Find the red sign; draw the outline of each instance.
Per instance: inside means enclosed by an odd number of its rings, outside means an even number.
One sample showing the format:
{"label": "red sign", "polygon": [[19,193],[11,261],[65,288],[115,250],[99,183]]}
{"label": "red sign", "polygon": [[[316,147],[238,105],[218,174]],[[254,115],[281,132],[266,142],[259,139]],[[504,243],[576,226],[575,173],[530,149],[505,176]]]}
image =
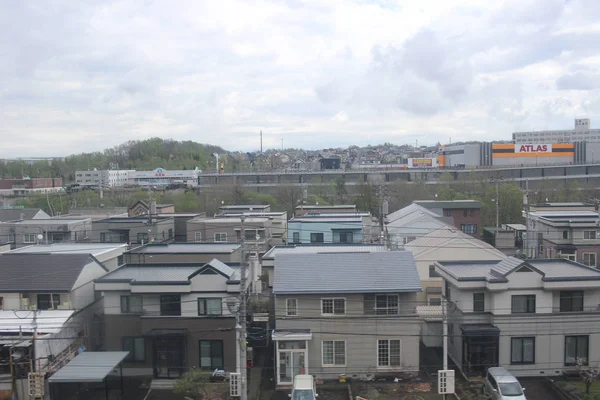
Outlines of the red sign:
{"label": "red sign", "polygon": [[552,145],[550,144],[515,144],[515,152],[518,153],[543,153],[552,152]]}

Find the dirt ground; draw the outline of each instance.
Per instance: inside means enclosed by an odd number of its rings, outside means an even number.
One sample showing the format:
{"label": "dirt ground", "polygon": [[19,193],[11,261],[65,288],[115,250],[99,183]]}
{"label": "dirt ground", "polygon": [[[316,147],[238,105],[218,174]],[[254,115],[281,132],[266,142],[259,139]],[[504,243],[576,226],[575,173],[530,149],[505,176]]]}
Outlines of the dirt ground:
{"label": "dirt ground", "polygon": [[437,394],[435,385],[427,382],[402,383],[404,382],[394,383],[357,382],[352,384],[353,396],[359,396],[371,400],[441,400],[443,397]]}

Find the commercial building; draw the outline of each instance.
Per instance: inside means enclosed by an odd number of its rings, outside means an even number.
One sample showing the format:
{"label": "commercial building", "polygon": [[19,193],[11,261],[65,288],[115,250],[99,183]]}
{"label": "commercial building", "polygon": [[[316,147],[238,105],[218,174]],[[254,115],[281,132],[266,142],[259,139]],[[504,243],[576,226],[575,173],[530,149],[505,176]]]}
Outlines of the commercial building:
{"label": "commercial building", "polygon": [[128,184],[138,186],[152,186],[163,187],[171,185],[184,185],[190,187],[194,187],[198,186],[198,182],[201,171],[197,168],[193,170],[167,170],[163,168],[158,168],[151,171],[130,171],[128,175]]}
{"label": "commercial building", "polygon": [[75,177],[76,179],[76,184],[83,186],[98,187],[109,188],[125,186],[128,182],[130,172],[135,172],[132,170],[99,170],[94,169],[93,171],[76,171]]}
{"label": "commercial building", "polygon": [[32,193],[44,193],[62,191],[62,178],[23,178],[21,179],[0,179],[0,194],[5,195],[13,195],[17,196],[22,195],[26,195]]}
{"label": "commercial building", "polygon": [[579,142],[600,143],[600,129],[590,129],[590,119],[575,119],[574,124],[574,129],[549,130],[522,132],[516,132],[512,134],[513,141],[517,144],[525,143],[532,144],[559,143],[570,143]]}

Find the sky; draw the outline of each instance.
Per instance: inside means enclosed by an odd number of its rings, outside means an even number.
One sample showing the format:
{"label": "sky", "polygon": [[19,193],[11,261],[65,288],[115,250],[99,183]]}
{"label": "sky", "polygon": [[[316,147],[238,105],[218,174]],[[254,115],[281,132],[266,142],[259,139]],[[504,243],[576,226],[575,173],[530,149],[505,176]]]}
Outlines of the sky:
{"label": "sky", "polygon": [[574,118],[591,117],[593,127],[600,127],[600,0],[529,0],[507,1],[461,0],[387,0],[173,1],[47,0],[25,1],[0,0],[0,157],[57,156],[101,150],[132,140],[160,137],[214,144],[231,151],[260,149],[260,130],[265,148],[289,147],[313,149],[385,143],[429,145],[468,140],[511,140],[511,132],[548,129],[571,129]]}

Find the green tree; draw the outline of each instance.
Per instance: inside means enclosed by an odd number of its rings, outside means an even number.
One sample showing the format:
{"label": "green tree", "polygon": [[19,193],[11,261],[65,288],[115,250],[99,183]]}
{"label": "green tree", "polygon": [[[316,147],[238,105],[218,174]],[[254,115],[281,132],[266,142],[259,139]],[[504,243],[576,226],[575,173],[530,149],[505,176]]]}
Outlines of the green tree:
{"label": "green tree", "polygon": [[184,374],[181,378],[177,379],[175,383],[174,390],[176,393],[181,394],[195,400],[202,400],[208,397],[207,386],[209,382],[211,374],[209,372],[201,371],[197,369],[192,369]]}

